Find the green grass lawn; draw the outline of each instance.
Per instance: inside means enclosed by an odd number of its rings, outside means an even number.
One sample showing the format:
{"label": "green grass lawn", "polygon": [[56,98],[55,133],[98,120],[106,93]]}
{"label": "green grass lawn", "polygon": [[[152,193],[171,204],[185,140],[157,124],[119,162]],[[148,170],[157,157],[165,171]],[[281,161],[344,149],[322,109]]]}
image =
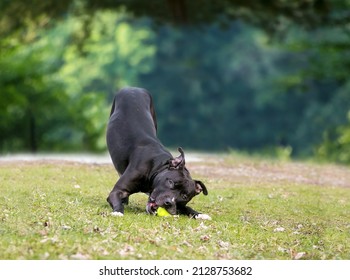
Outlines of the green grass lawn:
{"label": "green grass lawn", "polygon": [[338,166],[261,160],[234,156],[202,155],[202,161],[187,164],[194,178],[202,180],[207,185],[209,196],[196,196],[189,204],[195,209],[210,215],[213,220],[203,221],[180,217],[159,217],[147,215],[145,211],[147,195],[137,194],[130,197],[130,203],[125,209],[125,217],[113,217],[106,198],[117,178],[112,165],[83,164],[59,161],[24,162],[0,162],[0,259],[350,259],[350,169]]}

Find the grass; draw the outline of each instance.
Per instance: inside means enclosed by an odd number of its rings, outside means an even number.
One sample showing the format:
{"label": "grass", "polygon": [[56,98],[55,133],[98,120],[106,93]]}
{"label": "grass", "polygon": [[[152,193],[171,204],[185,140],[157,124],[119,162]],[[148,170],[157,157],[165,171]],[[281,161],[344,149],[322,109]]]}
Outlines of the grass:
{"label": "grass", "polygon": [[329,165],[258,160],[247,157],[203,155],[201,162],[187,163],[193,177],[203,180],[208,187],[209,195],[196,197],[189,203],[192,207],[212,216],[212,221],[200,221],[182,217],[156,217],[145,214],[146,195],[140,194],[132,195],[123,218],[110,216],[110,209],[105,199],[117,179],[117,175],[111,165],[80,164],[60,161],[24,162],[0,162],[0,259],[350,259],[350,194],[348,168]]}

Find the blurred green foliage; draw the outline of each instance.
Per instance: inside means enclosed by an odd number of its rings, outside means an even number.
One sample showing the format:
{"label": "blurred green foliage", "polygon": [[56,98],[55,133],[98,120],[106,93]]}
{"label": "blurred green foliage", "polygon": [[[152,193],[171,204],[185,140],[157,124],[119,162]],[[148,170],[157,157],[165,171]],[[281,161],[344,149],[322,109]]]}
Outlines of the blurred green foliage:
{"label": "blurred green foliage", "polygon": [[[181,24],[174,26],[167,24],[154,24],[158,21],[166,21],[166,16],[157,18],[160,7],[154,7],[154,12],[138,6],[135,16],[129,14],[131,6],[120,4],[118,11],[111,9],[100,9],[93,13],[76,13],[79,1],[70,7],[68,1],[61,2],[61,9],[71,8],[67,13],[41,14],[32,21],[7,21],[5,16],[0,23],[0,30],[3,35],[0,39],[0,149],[1,153],[19,151],[105,151],[105,129],[113,96],[119,88],[129,85],[147,88],[153,94],[158,116],[160,138],[167,146],[206,150],[217,150],[238,149],[268,152],[287,158],[294,156],[310,156],[350,164],[350,85],[348,77],[350,61],[349,52],[350,48],[349,28],[345,20],[350,4],[345,1],[337,1],[337,6],[344,10],[332,10],[322,25],[319,20],[324,14],[323,9],[315,10],[304,17],[302,23],[290,24],[295,18],[276,9],[275,14],[279,19],[279,23],[272,33],[265,16],[273,14],[272,1],[253,21],[254,9],[247,7],[236,9],[243,13],[239,20],[218,20],[214,15],[210,17],[209,8],[202,7],[203,15],[200,25]],[[295,11],[300,10],[300,6],[294,6]]]}
{"label": "blurred green foliage", "polygon": [[150,70],[151,64],[147,61],[152,59],[155,49],[152,45],[141,48],[142,42],[149,39],[152,32],[146,25],[133,26],[127,22],[123,15],[105,12],[97,15],[92,23],[91,35],[81,46],[75,42],[82,32],[84,21],[78,18],[69,18],[51,29],[40,33],[37,40],[28,44],[15,43],[15,48],[7,42],[3,42],[9,50],[0,56],[1,75],[0,80],[0,115],[0,128],[1,132],[0,145],[1,152],[26,150],[33,151],[70,151],[74,150],[87,151],[100,151],[105,149],[105,129],[108,118],[110,104],[116,89],[129,83],[135,84],[140,73]]}
{"label": "blurred green foliage", "polygon": [[285,156],[319,156],[323,158],[331,158],[331,149],[325,154],[319,154],[326,133],[347,123],[346,116],[350,108],[350,102],[346,67],[349,58],[347,49],[329,49],[325,50],[321,44],[333,38],[335,48],[340,41],[344,40],[343,31],[335,28],[337,35],[331,32],[291,29],[282,42],[272,40],[269,34],[236,21],[226,30],[214,25],[200,30],[187,28],[174,30],[168,27],[160,28],[156,39],[157,51],[154,69],[141,77],[142,84],[155,93],[155,102],[162,105],[158,108],[161,138],[169,145],[180,143],[185,146],[200,149],[217,149],[224,150],[230,147],[252,151],[269,152],[276,155],[283,151]]}

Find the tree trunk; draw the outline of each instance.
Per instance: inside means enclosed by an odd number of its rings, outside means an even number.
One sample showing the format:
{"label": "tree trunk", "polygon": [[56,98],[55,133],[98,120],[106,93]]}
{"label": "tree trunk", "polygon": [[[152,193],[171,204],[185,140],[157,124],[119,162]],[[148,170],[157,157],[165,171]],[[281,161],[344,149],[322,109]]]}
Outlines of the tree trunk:
{"label": "tree trunk", "polygon": [[35,153],[37,150],[36,132],[36,123],[35,118],[31,110],[29,112],[29,147],[31,152]]}

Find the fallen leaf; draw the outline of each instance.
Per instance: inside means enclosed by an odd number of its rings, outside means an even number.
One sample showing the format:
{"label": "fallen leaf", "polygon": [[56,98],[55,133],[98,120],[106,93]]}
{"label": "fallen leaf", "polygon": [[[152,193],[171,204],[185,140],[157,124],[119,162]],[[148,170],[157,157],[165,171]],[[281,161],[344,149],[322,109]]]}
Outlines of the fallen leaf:
{"label": "fallen leaf", "polygon": [[94,226],[93,228],[93,232],[98,233],[102,232],[101,231],[101,230],[98,226]]}
{"label": "fallen leaf", "polygon": [[211,238],[207,235],[204,235],[200,237],[200,240],[205,241],[211,240],[209,239]]}
{"label": "fallen leaf", "polygon": [[119,254],[122,256],[126,256],[130,254],[132,254],[136,251],[135,250],[132,246],[128,245],[125,245],[123,249],[119,251]]}
{"label": "fallen leaf", "polygon": [[306,252],[300,252],[296,253],[293,257],[294,260],[298,260],[302,258],[306,255]]}
{"label": "fallen leaf", "polygon": [[40,230],[39,233],[41,236],[47,236],[48,232],[45,228],[44,230]]}
{"label": "fallen leaf", "polygon": [[284,253],[288,252],[290,250],[288,250],[284,248],[279,246],[277,250]]}
{"label": "fallen leaf", "polygon": [[228,249],[230,245],[230,243],[228,242],[223,241],[219,241],[218,243],[221,248]]}
{"label": "fallen leaf", "polygon": [[67,230],[71,229],[71,227],[66,225],[64,225],[61,227],[63,230]]}
{"label": "fallen leaf", "polygon": [[71,259],[80,260],[86,260],[90,258],[90,257],[89,255],[85,255],[80,253],[76,253],[76,254],[70,256]]}
{"label": "fallen leaf", "polygon": [[196,231],[200,231],[208,229],[208,226],[204,225],[204,224],[202,221],[198,227],[193,230]]}
{"label": "fallen leaf", "polygon": [[193,247],[193,245],[189,243],[189,242],[185,240],[182,244],[188,247]]}
{"label": "fallen leaf", "polygon": [[47,252],[43,253],[45,254],[40,255],[40,258],[43,260],[45,260],[49,258],[50,254]]}

